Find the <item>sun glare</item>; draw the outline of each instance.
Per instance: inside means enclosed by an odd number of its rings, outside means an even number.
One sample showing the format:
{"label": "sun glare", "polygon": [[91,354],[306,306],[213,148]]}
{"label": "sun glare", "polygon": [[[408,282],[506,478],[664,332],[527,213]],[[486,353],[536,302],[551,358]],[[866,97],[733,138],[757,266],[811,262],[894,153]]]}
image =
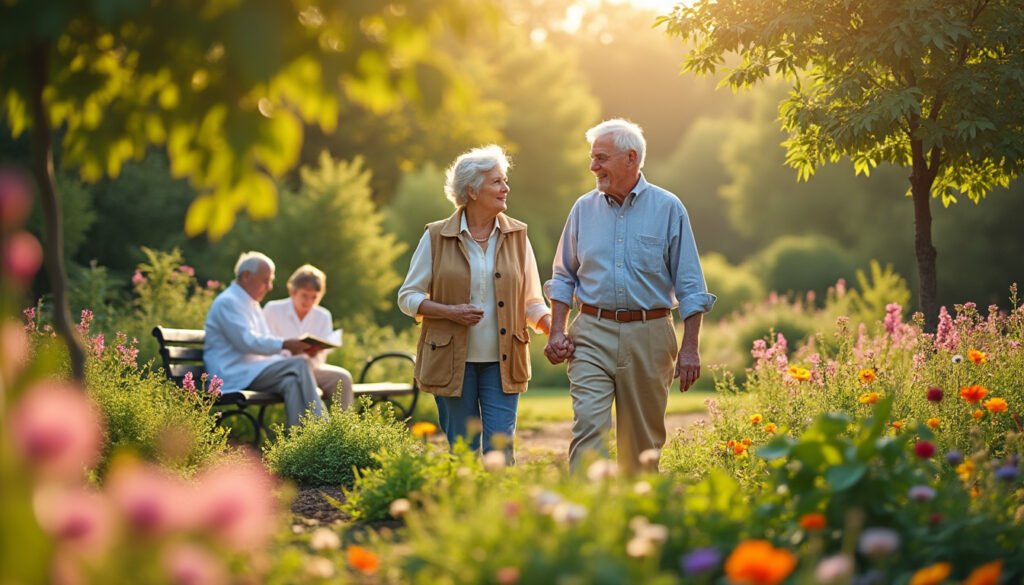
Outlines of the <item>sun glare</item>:
{"label": "sun glare", "polygon": [[692,3],[692,0],[627,0],[627,2],[639,8],[649,9],[661,14],[669,14],[677,4],[688,4]]}

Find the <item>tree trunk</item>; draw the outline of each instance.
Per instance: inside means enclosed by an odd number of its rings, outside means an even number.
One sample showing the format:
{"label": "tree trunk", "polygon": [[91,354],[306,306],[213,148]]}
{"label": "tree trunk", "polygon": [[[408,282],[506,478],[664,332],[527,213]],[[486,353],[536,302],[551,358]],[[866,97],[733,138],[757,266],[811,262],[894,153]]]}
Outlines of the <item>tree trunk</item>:
{"label": "tree trunk", "polygon": [[936,262],[937,252],[932,241],[932,216],[930,211],[931,189],[935,175],[933,169],[928,169],[923,156],[919,156],[919,147],[913,155],[913,172],[910,178],[915,221],[915,250],[919,275],[919,306],[925,317],[925,331],[933,334],[937,329],[938,320],[937,275]]}
{"label": "tree trunk", "polygon": [[64,249],[61,209],[58,203],[52,155],[52,135],[43,96],[48,79],[50,45],[41,42],[31,48],[30,59],[32,126],[32,144],[33,173],[39,191],[45,225],[44,250],[45,262],[53,296],[53,316],[55,329],[64,340],[68,348],[73,378],[84,383],[84,355],[71,320],[67,297],[67,284],[64,257]]}

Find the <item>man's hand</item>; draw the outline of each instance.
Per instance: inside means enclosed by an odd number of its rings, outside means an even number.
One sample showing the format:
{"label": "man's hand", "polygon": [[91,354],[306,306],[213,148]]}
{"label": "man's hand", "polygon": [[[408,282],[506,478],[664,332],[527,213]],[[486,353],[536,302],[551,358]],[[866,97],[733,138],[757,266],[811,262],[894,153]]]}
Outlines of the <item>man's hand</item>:
{"label": "man's hand", "polygon": [[460,304],[458,305],[452,305],[448,306],[448,319],[459,324],[470,327],[475,325],[483,318],[484,310],[471,304]]}
{"label": "man's hand", "polygon": [[700,360],[698,352],[691,348],[685,346],[680,349],[678,354],[674,377],[680,379],[680,391],[685,392],[695,383],[700,376]]}
{"label": "man's hand", "polygon": [[327,348],[320,345],[309,344],[309,349],[305,350],[306,355],[311,356],[309,357],[314,357]]}
{"label": "man's hand", "polygon": [[548,342],[544,350],[544,354],[551,364],[558,364],[572,357],[575,349],[574,345],[570,339],[562,331],[551,331]]}
{"label": "man's hand", "polygon": [[289,351],[294,356],[307,352],[312,346],[298,339],[285,339],[282,344],[282,348]]}

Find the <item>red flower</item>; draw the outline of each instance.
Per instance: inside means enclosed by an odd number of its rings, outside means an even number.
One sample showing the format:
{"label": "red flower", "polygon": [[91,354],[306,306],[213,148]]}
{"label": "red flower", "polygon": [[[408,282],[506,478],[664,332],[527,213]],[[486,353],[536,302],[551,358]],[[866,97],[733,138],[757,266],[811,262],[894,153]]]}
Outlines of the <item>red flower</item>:
{"label": "red flower", "polygon": [[942,389],[932,386],[927,389],[927,400],[931,402],[935,402],[937,403],[942,401],[944,397],[944,393]]}
{"label": "red flower", "polygon": [[922,459],[929,459],[935,454],[936,448],[931,442],[922,440],[915,443],[914,449],[917,456]]}

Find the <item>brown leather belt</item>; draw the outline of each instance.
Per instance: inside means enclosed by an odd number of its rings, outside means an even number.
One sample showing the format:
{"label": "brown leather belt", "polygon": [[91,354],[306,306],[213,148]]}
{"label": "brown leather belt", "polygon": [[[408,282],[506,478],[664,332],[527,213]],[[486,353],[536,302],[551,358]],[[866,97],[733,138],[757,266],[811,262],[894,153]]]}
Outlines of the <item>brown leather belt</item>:
{"label": "brown leather belt", "polygon": [[671,309],[665,308],[646,310],[636,310],[622,309],[614,310],[602,309],[593,305],[581,304],[581,311],[582,313],[597,317],[600,319],[609,319],[619,322],[646,321],[646,320],[662,318],[670,314]]}

